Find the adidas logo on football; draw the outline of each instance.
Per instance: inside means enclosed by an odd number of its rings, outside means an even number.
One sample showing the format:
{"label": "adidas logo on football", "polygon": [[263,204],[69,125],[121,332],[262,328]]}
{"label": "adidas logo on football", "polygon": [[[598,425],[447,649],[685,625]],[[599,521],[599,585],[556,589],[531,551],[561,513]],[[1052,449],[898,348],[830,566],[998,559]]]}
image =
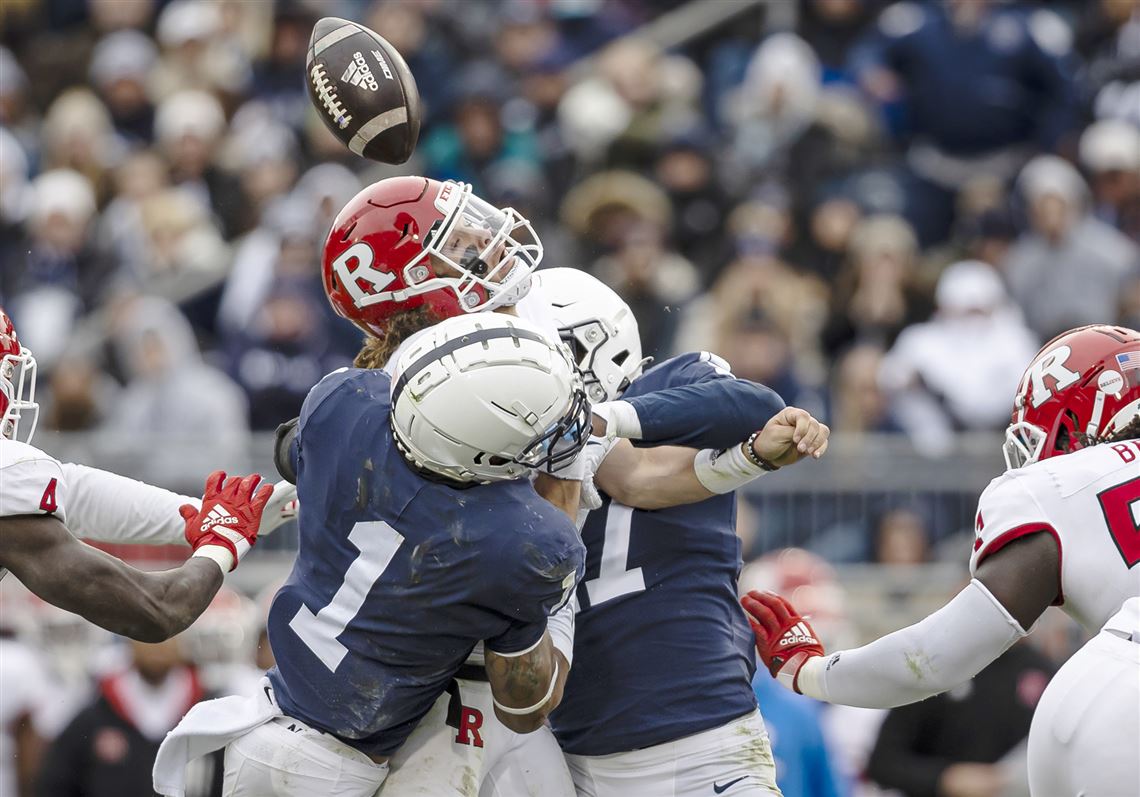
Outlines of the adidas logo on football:
{"label": "adidas logo on football", "polygon": [[780,646],[785,647],[805,643],[816,643],[817,640],[804,623],[800,622],[788,630],[780,640]]}
{"label": "adidas logo on football", "polygon": [[231,514],[228,509],[219,504],[212,509],[202,523],[201,530],[204,532],[215,526],[222,525],[235,525],[239,523],[239,519]]}
{"label": "adidas logo on football", "polygon": [[348,66],[341,77],[341,81],[359,87],[364,87],[374,92],[378,90],[378,84],[361,52],[355,52],[353,61]]}

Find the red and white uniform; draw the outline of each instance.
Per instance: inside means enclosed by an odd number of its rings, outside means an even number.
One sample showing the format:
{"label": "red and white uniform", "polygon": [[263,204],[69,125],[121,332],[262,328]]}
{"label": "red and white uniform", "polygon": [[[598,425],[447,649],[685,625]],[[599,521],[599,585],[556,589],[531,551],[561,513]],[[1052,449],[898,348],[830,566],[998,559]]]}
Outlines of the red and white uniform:
{"label": "red and white uniform", "polygon": [[62,465],[59,461],[42,451],[28,444],[0,437],[0,517],[52,514],[66,524],[66,512],[67,484]]}
{"label": "red and white uniform", "polygon": [[981,496],[975,526],[977,535],[970,564],[972,574],[983,560],[1017,538],[1039,532],[1050,534],[1058,544],[1061,566],[1059,606],[1089,631],[1098,631],[1128,598],[1140,596],[1140,509],[1140,439],[1124,442],[1098,445],[1063,456],[1045,459],[1023,468],[1014,469],[993,480]]}
{"label": "red and white uniform", "polygon": [[[49,514],[59,519],[76,537],[103,542],[161,545],[185,545],[185,523],[178,511],[179,505],[190,504],[199,507],[202,499],[179,494],[115,474],[81,465],[62,462],[29,444],[0,437],[0,517]],[[285,512],[267,510],[265,516],[271,527],[280,524],[276,516]],[[292,489],[282,492],[281,498],[292,498]]]}
{"label": "red and white uniform", "polygon": [[1029,737],[1029,776],[1032,795],[1140,794],[1140,768],[1135,751],[1140,743],[1140,439],[1095,446],[1010,471],[993,481],[980,498],[971,570],[1001,547],[1026,534],[1049,533],[1057,542],[1061,564],[1059,605],[1086,629],[1100,632],[1064,665],[1046,690],[1036,710]]}

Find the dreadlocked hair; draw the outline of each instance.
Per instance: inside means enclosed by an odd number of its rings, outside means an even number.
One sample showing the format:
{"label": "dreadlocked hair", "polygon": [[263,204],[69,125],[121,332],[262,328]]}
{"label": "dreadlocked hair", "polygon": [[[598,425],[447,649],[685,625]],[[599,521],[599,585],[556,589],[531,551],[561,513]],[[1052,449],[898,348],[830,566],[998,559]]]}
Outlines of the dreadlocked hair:
{"label": "dreadlocked hair", "polygon": [[1131,422],[1118,431],[1115,432],[1105,440],[1107,442],[1119,442],[1127,440],[1140,439],[1140,415],[1137,415]]}
{"label": "dreadlocked hair", "polygon": [[[1140,415],[1137,415],[1132,421],[1120,429],[1107,436],[1094,437],[1081,433],[1074,436],[1082,447],[1088,447],[1104,443],[1113,443],[1136,439],[1140,439]],[[1059,440],[1058,448],[1065,450],[1070,448],[1067,444],[1062,446]]]}
{"label": "dreadlocked hair", "polygon": [[387,325],[387,332],[382,336],[366,335],[362,345],[353,362],[354,367],[366,369],[381,369],[385,366],[399,346],[412,335],[439,322],[443,319],[424,305],[410,310],[403,311],[391,317]]}

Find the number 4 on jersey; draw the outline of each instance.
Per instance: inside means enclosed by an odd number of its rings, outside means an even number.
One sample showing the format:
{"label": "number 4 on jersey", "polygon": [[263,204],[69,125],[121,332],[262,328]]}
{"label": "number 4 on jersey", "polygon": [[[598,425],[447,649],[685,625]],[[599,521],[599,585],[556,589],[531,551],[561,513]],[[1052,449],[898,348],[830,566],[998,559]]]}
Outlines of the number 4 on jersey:
{"label": "number 4 on jersey", "polygon": [[42,496],[39,509],[47,513],[53,513],[58,509],[58,505],[56,496],[57,484],[57,478],[52,478],[48,484]]}

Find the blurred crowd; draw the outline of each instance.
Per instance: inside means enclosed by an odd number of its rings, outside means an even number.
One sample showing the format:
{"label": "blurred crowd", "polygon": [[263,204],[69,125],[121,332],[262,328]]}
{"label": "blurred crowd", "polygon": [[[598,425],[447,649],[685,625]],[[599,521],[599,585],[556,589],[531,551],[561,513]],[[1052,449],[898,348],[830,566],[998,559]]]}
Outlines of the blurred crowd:
{"label": "blurred crowd", "polygon": [[[545,264],[584,267],[615,287],[636,310],[646,351],[659,358],[690,349],[716,350],[739,375],[772,385],[788,401],[822,414],[838,432],[899,432],[932,456],[951,449],[956,432],[1002,428],[1018,375],[1039,344],[1061,330],[1089,322],[1140,322],[1140,1],[1057,2],[825,0],[762,4],[705,24],[683,0],[11,0],[0,11],[0,299],[39,360],[47,428],[187,436],[209,429],[233,446],[295,414],[309,386],[355,353],[358,333],[332,315],[320,291],[319,247],[336,210],[367,182],[399,172],[470,181],[481,196],[530,216],[547,246]],[[314,19],[334,13],[366,23],[386,36],[407,59],[424,98],[425,124],[414,159],[397,170],[357,159],[325,130],[307,100],[302,67]],[[688,13],[689,37],[666,48],[647,35],[664,15]]]}
{"label": "blurred crowd", "polygon": [[[195,491],[200,470],[162,471],[152,438],[208,440],[212,460],[246,448],[250,435],[292,417],[319,376],[352,360],[360,334],[330,312],[319,279],[320,246],[335,212],[369,181],[405,172],[470,182],[480,196],[528,215],[546,245],[545,265],[583,267],[613,286],[635,309],[647,355],[710,349],[843,433],[905,435],[924,455],[945,455],[961,432],[1003,429],[1017,379],[1039,345],[1061,330],[1096,321],[1140,327],[1140,0],[903,0],[771,0],[734,13],[686,0],[4,0],[0,8],[0,301],[39,360],[44,429],[94,432],[119,449],[133,445],[150,479]],[[212,642],[209,621],[171,648],[115,646],[106,659],[66,650],[74,628],[52,641],[48,610],[5,612],[39,619],[25,630],[0,621],[0,673],[26,702],[7,700],[0,746],[57,740],[23,762],[45,760],[40,795],[145,794],[146,785],[118,785],[113,773],[132,772],[191,701],[246,679],[267,663],[256,644],[261,610],[230,595],[208,617],[228,617]],[[906,794],[1001,795],[1018,733],[979,735],[968,690],[887,719],[788,704],[764,692],[778,758],[811,774],[828,724],[837,792],[816,780],[786,794],[847,794],[852,779],[877,780]],[[326,14],[359,20],[381,33],[407,58],[424,101],[425,119],[416,155],[398,169],[357,159],[327,132],[307,99],[303,68],[311,25]],[[907,565],[935,558],[932,517],[970,518],[966,509],[863,502],[857,529],[838,521],[818,545],[830,558]],[[1011,725],[1025,726],[1050,664],[1018,649],[976,696]],[[779,589],[819,619],[846,604],[832,574],[809,558],[771,570],[758,582]],[[75,691],[42,685],[36,656],[59,649],[54,677],[74,680]],[[83,697],[45,714],[35,696],[74,693]],[[195,793],[211,794],[218,772],[202,770]],[[946,746],[956,739],[975,746],[952,760]],[[990,767],[951,770],[956,759]]]}

